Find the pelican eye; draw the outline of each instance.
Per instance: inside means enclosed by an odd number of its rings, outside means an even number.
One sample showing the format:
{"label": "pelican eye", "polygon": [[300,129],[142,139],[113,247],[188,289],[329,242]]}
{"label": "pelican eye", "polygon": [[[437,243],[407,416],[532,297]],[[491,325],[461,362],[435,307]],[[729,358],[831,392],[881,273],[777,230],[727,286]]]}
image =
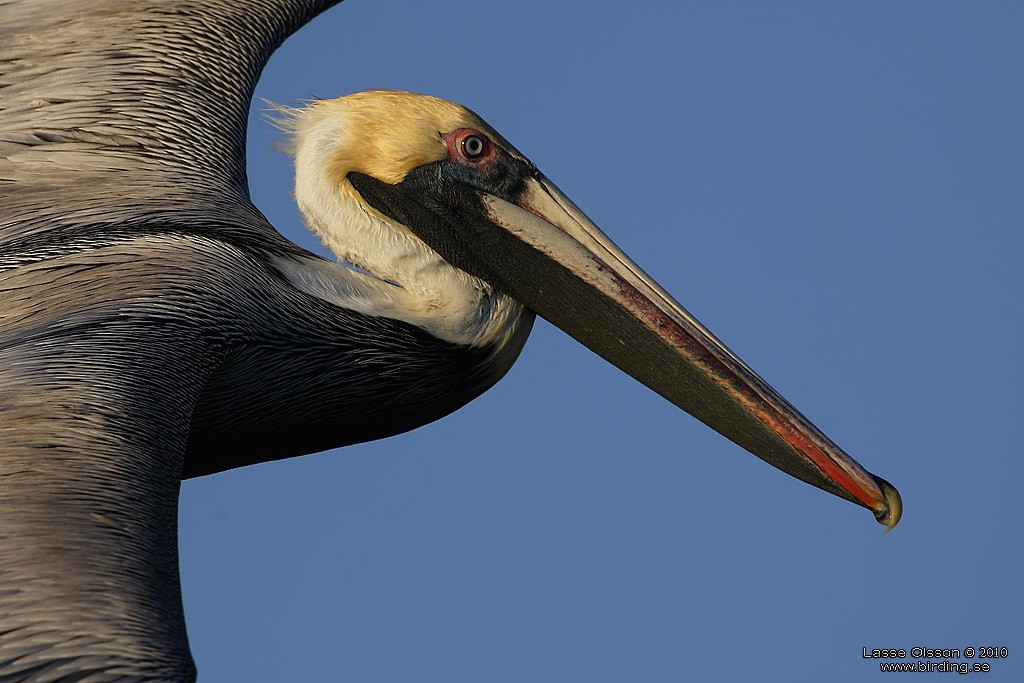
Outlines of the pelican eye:
{"label": "pelican eye", "polygon": [[475,134],[469,134],[462,139],[461,144],[461,150],[464,157],[470,160],[476,160],[484,156],[487,151],[487,143],[482,136]]}

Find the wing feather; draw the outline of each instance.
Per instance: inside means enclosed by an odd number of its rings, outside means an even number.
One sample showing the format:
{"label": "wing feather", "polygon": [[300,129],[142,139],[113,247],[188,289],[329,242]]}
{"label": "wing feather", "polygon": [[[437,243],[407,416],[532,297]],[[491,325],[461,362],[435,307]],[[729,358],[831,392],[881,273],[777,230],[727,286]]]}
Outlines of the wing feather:
{"label": "wing feather", "polygon": [[[124,220],[158,207],[198,201],[214,204],[225,201],[246,202],[245,141],[247,115],[256,80],[270,55],[288,35],[338,0],[191,0],[180,2],[153,0],[0,0],[0,199],[15,193],[23,199],[0,209],[0,242],[17,233],[22,221],[46,215],[62,220],[79,208],[89,210],[101,205],[108,220]],[[49,188],[60,188],[60,205],[24,197]]]}
{"label": "wing feather", "polygon": [[195,291],[179,300],[180,310],[168,314],[168,297],[197,287],[187,264],[134,249],[106,248],[35,262],[0,276],[0,665],[0,680],[39,681],[189,680],[194,675],[182,615],[177,556],[177,496],[193,407],[220,355],[214,339],[189,320],[211,306],[209,296]]}
{"label": "wing feather", "polygon": [[188,681],[195,677],[182,614],[177,555],[177,498],[194,410],[204,388],[246,324],[239,287],[275,287],[265,270],[253,277],[257,253],[295,249],[269,227],[247,198],[244,149],[247,112],[255,83],[269,55],[287,36],[335,0],[0,0],[0,681]]}

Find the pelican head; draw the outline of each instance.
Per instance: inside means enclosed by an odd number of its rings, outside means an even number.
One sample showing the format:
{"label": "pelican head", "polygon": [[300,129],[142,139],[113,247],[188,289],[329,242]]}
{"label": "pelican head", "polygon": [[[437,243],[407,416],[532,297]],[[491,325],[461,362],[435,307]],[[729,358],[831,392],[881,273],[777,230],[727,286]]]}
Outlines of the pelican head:
{"label": "pelican head", "polygon": [[763,460],[799,479],[870,509],[889,530],[898,522],[902,507],[896,489],[858,464],[815,427],[626,256],[602,231],[527,159],[477,115],[463,106],[425,95],[375,89],[297,109],[282,109],[282,125],[290,131],[296,170],[296,199],[307,223],[344,265],[282,264],[282,272],[308,292],[373,314],[395,317],[417,325],[453,344],[493,348],[501,373],[515,359],[536,312],[610,362]]}

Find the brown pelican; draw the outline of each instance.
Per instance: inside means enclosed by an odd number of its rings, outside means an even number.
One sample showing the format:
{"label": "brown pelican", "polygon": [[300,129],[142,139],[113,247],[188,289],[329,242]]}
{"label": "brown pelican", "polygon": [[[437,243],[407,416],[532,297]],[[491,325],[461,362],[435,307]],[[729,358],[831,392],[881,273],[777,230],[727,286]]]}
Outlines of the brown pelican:
{"label": "brown pelican", "polygon": [[902,510],[896,489],[857,464],[804,418],[624,255],[581,211],[508,142],[468,109],[431,97],[388,91],[360,93],[281,114],[293,140],[297,199],[307,222],[343,263],[328,262],[285,241],[249,202],[244,167],[245,118],[254,83],[266,59],[285,37],[333,2],[322,0],[193,0],[188,2],[0,0],[0,650],[0,681],[191,680],[195,674],[186,638],[178,578],[176,508],[180,479],[396,434],[447,415],[493,385],[515,361],[536,313],[741,446],[793,476],[867,508],[890,529]]}

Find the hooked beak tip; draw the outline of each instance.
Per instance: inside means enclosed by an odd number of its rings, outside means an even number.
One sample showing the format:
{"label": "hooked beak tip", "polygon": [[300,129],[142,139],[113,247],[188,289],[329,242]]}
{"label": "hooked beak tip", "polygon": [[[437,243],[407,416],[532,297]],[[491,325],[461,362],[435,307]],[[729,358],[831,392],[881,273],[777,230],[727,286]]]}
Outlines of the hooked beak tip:
{"label": "hooked beak tip", "polygon": [[903,509],[902,499],[896,488],[887,481],[876,475],[872,475],[876,481],[883,494],[883,500],[880,507],[873,511],[878,522],[886,526],[885,534],[887,534],[897,525],[901,518]]}

